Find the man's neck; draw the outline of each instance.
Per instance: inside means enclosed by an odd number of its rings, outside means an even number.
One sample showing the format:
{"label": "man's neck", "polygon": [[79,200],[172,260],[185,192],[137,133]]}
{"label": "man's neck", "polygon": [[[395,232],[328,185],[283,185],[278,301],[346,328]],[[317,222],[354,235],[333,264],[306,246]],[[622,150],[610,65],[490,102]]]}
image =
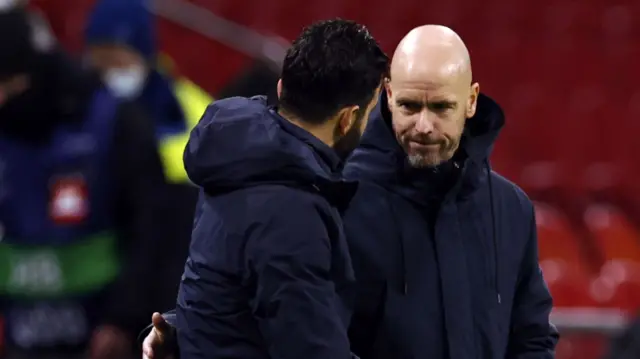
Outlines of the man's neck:
{"label": "man's neck", "polygon": [[278,114],[286,120],[295,125],[303,129],[330,147],[334,146],[334,135],[333,130],[329,126],[321,125],[316,125],[310,124],[301,120],[294,116],[290,115],[283,111],[278,110]]}

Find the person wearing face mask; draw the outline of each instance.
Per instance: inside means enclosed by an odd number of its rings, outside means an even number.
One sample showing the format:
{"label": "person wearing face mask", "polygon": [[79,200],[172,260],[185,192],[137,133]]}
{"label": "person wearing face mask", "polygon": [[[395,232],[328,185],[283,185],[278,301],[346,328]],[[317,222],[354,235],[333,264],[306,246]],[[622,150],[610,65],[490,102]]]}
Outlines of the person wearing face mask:
{"label": "person wearing face mask", "polygon": [[[121,103],[102,87],[99,80],[73,62],[56,46],[43,46],[29,14],[22,8],[0,9],[0,321],[6,355],[11,358],[83,357],[88,349],[92,358],[122,358],[132,352],[131,334],[142,322],[148,303],[145,271],[150,268],[139,248],[147,248],[146,242],[154,243],[155,209],[160,198],[164,179],[162,167],[156,148],[154,128],[151,122],[131,104]],[[103,340],[93,341],[97,335]]]}
{"label": "person wearing face mask", "polygon": [[155,123],[160,152],[164,167],[166,179],[170,183],[183,184],[189,182],[182,164],[182,151],[188,138],[188,132],[198,121],[206,106],[212,102],[212,98],[188,79],[184,78],[174,79],[157,68],[158,59],[155,18],[147,8],[144,0],[99,0],[90,15],[85,31],[86,59],[88,65],[99,71],[106,87],[117,98],[135,102],[143,108]]}
{"label": "person wearing face mask", "polygon": [[190,182],[184,170],[182,155],[191,129],[199,120],[207,105],[212,102],[211,97],[185,78],[175,79],[160,70],[156,65],[160,61],[157,49],[155,18],[145,6],[144,0],[99,0],[89,17],[85,34],[85,63],[99,73],[106,88],[115,96],[123,101],[132,102],[141,107],[154,122],[158,152],[162,161],[166,185],[163,196],[168,199],[158,207],[157,221],[166,224],[157,235],[159,245],[146,249],[147,255],[164,264],[155,270],[163,280],[151,283],[156,305],[164,306],[175,302],[175,293],[187,253],[189,236],[193,220],[193,210],[197,201],[198,191]]}

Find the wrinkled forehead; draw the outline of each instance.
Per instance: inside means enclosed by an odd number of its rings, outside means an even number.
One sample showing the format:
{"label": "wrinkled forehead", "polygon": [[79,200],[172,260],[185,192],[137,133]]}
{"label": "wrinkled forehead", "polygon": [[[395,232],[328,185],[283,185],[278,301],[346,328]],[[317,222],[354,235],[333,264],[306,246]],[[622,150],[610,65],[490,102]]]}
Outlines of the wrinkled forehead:
{"label": "wrinkled forehead", "polygon": [[434,76],[424,77],[406,77],[392,78],[389,83],[392,95],[396,100],[401,99],[424,102],[439,101],[459,102],[464,100],[469,94],[471,84],[448,77],[444,77],[434,74]]}
{"label": "wrinkled forehead", "polygon": [[471,84],[471,80],[470,69],[467,62],[463,61],[461,57],[452,57],[449,53],[435,51],[428,56],[410,56],[400,57],[395,60],[391,67],[391,82],[392,90],[397,91],[411,90],[413,92],[421,91],[436,92],[447,92],[451,93],[466,92]]}

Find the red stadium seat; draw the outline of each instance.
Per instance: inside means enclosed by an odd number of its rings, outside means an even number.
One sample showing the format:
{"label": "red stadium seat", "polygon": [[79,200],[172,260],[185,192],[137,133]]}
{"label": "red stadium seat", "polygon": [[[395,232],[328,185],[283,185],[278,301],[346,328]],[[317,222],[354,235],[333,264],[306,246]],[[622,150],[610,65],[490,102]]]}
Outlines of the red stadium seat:
{"label": "red stadium seat", "polygon": [[537,202],[535,205],[539,247],[539,255],[540,261],[554,261],[559,263],[563,267],[570,267],[580,272],[589,273],[591,268],[585,258],[580,238],[574,230],[565,215],[555,208],[549,205]]}
{"label": "red stadium seat", "polygon": [[587,208],[584,218],[585,225],[588,229],[605,261],[599,279],[614,284],[614,290],[606,302],[606,306],[620,308],[632,312],[640,308],[640,236],[637,230],[624,214],[616,208],[610,205],[594,204]]}
{"label": "red stadium seat", "polygon": [[603,204],[592,204],[586,210],[584,214],[584,224],[592,236],[598,249],[603,255],[605,260],[628,260],[640,263],[640,234],[637,229],[621,211],[614,206]]}
{"label": "red stadium seat", "polygon": [[535,203],[539,248],[539,255],[540,265],[547,283],[554,298],[554,305],[558,307],[582,307],[596,304],[589,291],[590,287],[592,269],[585,257],[580,244],[580,239],[565,216],[555,208],[549,205],[541,203]]}
{"label": "red stadium seat", "polygon": [[562,262],[547,260],[539,262],[545,279],[545,280],[554,299],[554,307],[558,308],[571,307],[588,307],[598,305],[597,301],[591,294],[590,277],[584,272],[580,271],[575,268],[563,266]]}
{"label": "red stadium seat", "polygon": [[622,260],[613,260],[607,262],[603,266],[598,280],[613,284],[613,292],[610,293],[610,297],[605,299],[604,305],[610,307],[623,309],[633,314],[640,306],[640,263]]}

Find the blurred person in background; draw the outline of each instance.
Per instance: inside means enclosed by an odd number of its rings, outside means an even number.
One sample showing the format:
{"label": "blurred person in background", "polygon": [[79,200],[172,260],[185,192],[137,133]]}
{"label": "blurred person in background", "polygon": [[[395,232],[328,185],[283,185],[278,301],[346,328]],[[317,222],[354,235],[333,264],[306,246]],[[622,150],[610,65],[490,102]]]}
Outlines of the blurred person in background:
{"label": "blurred person in background", "polygon": [[186,257],[198,192],[196,187],[192,186],[184,170],[182,156],[188,137],[189,132],[212,101],[211,97],[189,80],[183,77],[175,79],[158,66],[162,59],[158,52],[156,20],[142,0],[99,0],[90,14],[85,33],[86,49],[86,59],[91,67],[98,70],[107,89],[115,96],[123,101],[133,102],[140,106],[154,122],[157,142],[167,184],[164,195],[167,199],[158,210],[157,219],[158,223],[167,223],[157,235],[159,245],[155,245],[145,251],[158,262],[164,265],[156,268],[157,274],[162,281],[152,282],[155,305],[167,306],[175,304],[175,295]]}
{"label": "blurred person in background", "polygon": [[[533,205],[522,190],[490,169],[488,158],[505,120],[502,110],[492,99],[480,93],[479,84],[473,81],[468,50],[460,37],[450,29],[442,26],[429,25],[413,29],[399,44],[392,61],[390,78],[358,147],[347,161],[342,172],[345,179],[359,181],[358,188],[342,218],[356,279],[357,297],[349,329],[351,350],[362,359],[417,358],[450,359],[554,359],[558,333],[549,321],[552,299],[538,266],[536,230]],[[175,316],[153,314],[154,327],[143,343],[146,356],[159,359],[175,344],[175,333],[169,324],[177,322]],[[303,313],[297,320],[303,321],[307,318]]]}
{"label": "blurred person in background", "polygon": [[141,251],[156,239],[151,229],[156,226],[154,210],[161,196],[163,169],[156,149],[154,125],[132,105],[119,103],[109,92],[103,90],[99,80],[68,59],[57,47],[42,46],[27,12],[20,7],[0,11],[0,303],[6,354],[16,358],[65,357],[83,356],[88,348],[92,359],[125,358],[132,353],[131,333],[139,326],[148,305],[148,270],[152,268]]}
{"label": "blurred person in background", "polygon": [[[155,17],[149,10],[144,0],[99,0],[90,14],[85,31],[85,58],[88,65],[99,72],[105,86],[113,95],[124,101],[133,102],[140,106],[155,123],[158,148],[163,165],[167,187],[164,194],[167,199],[158,209],[157,222],[172,224],[163,228],[157,235],[159,245],[155,245],[146,251],[155,262],[164,264],[156,269],[157,277],[164,280],[151,283],[155,306],[164,308],[175,304],[175,295],[186,257],[193,219],[193,214],[198,192],[196,187],[192,186],[184,170],[182,158],[189,132],[198,121],[206,108],[213,100],[208,94],[187,78],[172,76],[172,60],[158,51],[157,25]],[[268,94],[269,102],[273,103],[278,74],[266,61],[256,60],[218,93],[223,97],[248,96]]]}
{"label": "blurred person in background", "polygon": [[28,8],[29,0],[2,0],[0,3],[0,8],[8,9],[15,8],[20,8],[27,9],[33,31],[33,41],[36,42],[38,47],[44,51],[50,51],[52,47],[57,46],[57,41],[49,23],[46,17],[40,10],[32,8]]}
{"label": "blurred person in background", "polygon": [[[173,64],[169,56],[158,52],[157,26],[155,16],[148,8],[145,0],[99,0],[90,14],[85,34],[86,53],[89,64],[100,71],[106,85],[116,96],[140,103],[156,122],[161,143],[169,180],[175,182],[187,180],[181,164],[182,152],[187,139],[184,135],[178,142],[175,135],[187,132],[197,123],[208,104],[212,102],[212,98],[195,84],[185,77],[174,78],[172,74]],[[217,98],[225,98],[237,96],[248,97],[259,95],[266,95],[270,104],[274,104],[277,99],[276,84],[279,79],[279,73],[270,59],[257,58],[253,60],[217,93]]]}
{"label": "blurred person in background", "polygon": [[119,99],[136,102],[144,109],[154,122],[167,179],[170,183],[184,183],[188,181],[182,165],[182,153],[188,138],[188,133],[195,125],[206,108],[213,100],[210,96],[186,78],[173,79],[158,68],[158,54],[155,16],[147,8],[144,0],[99,0],[90,14],[85,34],[86,50],[86,59],[89,65],[98,70],[108,90]]}

